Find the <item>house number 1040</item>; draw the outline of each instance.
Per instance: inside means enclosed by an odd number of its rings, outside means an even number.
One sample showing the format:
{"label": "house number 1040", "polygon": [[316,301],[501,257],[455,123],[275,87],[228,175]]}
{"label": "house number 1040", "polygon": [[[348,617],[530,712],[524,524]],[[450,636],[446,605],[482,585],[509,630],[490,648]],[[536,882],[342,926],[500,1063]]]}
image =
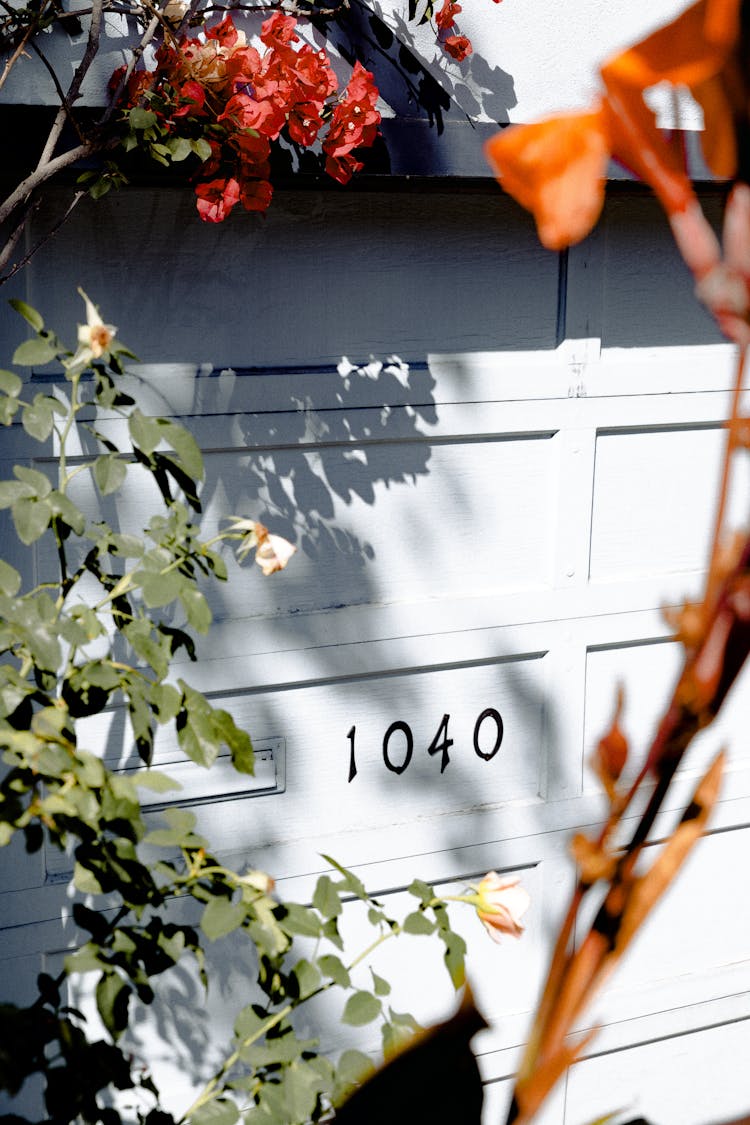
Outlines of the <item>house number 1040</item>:
{"label": "house number 1040", "polygon": [[[382,751],[384,763],[387,769],[397,774],[402,774],[410,764],[414,748],[414,738],[409,724],[401,720],[395,720],[388,728],[383,737]],[[476,719],[473,734],[473,745],[475,753],[483,760],[490,761],[497,753],[502,743],[504,728],[502,717],[495,708],[485,708]],[[427,751],[430,756],[441,754],[441,775],[450,762],[449,748],[455,743],[449,736],[450,715],[445,713]],[[356,755],[356,725],[353,725],[347,735],[350,744],[349,783],[357,776]]]}

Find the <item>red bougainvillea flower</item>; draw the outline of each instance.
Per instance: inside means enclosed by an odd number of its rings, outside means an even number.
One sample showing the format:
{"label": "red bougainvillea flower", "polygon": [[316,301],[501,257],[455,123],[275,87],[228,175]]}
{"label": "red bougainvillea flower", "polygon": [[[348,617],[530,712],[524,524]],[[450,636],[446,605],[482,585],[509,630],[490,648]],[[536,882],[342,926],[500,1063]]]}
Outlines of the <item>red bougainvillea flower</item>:
{"label": "red bougainvillea flower", "polygon": [[199,215],[204,221],[217,223],[225,219],[240,199],[240,186],[237,180],[233,178],[226,179],[216,179],[206,183],[197,184],[195,190]]}
{"label": "red bougainvillea flower", "polygon": [[468,57],[473,51],[473,47],[470,41],[466,36],[460,35],[453,35],[447,37],[443,42],[444,49],[452,57],[458,61],[462,61]]}
{"label": "red bougainvillea flower", "polygon": [[296,21],[293,16],[288,16],[277,10],[262,24],[260,37],[262,42],[269,47],[276,47],[298,41],[298,37],[295,33]]}
{"label": "red bougainvillea flower", "polygon": [[177,92],[181,104],[173,112],[173,117],[188,116],[197,116],[203,113],[206,97],[205,89],[201,84],[193,80],[188,80],[181,85]]}
{"label": "red bougainvillea flower", "polygon": [[440,31],[447,31],[455,25],[455,18],[462,10],[461,5],[453,0],[445,0],[442,6],[435,16],[437,26]]}
{"label": "red bougainvillea flower", "polygon": [[[696,278],[698,295],[715,316],[725,334],[742,345],[750,344],[750,237],[746,224],[750,202],[747,186],[749,153],[743,153],[736,136],[747,133],[749,96],[745,60],[747,46],[740,28],[741,0],[699,0],[676,19],[606,62],[600,71],[604,89],[600,102],[588,112],[557,116],[541,122],[508,129],[487,143],[488,160],[506,190],[534,213],[542,243],[557,250],[585,237],[597,220],[603,203],[606,168],[610,154],[652,187],[667,214],[680,252]],[[707,162],[717,175],[740,178],[729,198],[725,219],[724,254],[700,208],[687,175],[680,150],[667,142],[657,128],[655,116],[643,99],[643,90],[662,82],[687,86],[705,111],[704,150]]]}
{"label": "red bougainvillea flower", "polygon": [[349,84],[335,105],[331,101],[339,86],[326,50],[300,41],[295,18],[277,10],[261,25],[261,50],[247,44],[244,32],[236,28],[230,13],[198,38],[183,37],[161,44],[155,52],[156,69],[136,69],[120,92],[125,72],[121,67],[111,78],[110,89],[120,97],[126,151],[139,141],[134,131],[130,111],[143,100],[156,116],[154,130],[160,138],[181,141],[175,149],[152,145],[152,156],[167,164],[162,153],[174,151],[174,160],[193,160],[192,153],[203,162],[194,177],[198,213],[205,222],[222,222],[239,201],[247,211],[266,211],[271,199],[270,166],[271,145],[284,133],[284,139],[304,148],[315,145],[327,120],[329,124],[322,146],[329,174],[343,184],[363,166],[353,150],[373,144],[381,117],[376,107],[378,92],[372,74],[356,62]]}
{"label": "red bougainvillea flower", "polygon": [[375,138],[381,114],[375,107],[379,92],[373,82],[373,76],[357,61],[345,93],[334,110],[327,135],[323,143],[323,149],[326,155],[326,171],[340,183],[347,183],[354,171],[361,170],[362,164],[350,155],[356,148],[371,145]]}
{"label": "red bougainvillea flower", "polygon": [[364,165],[348,152],[338,156],[327,155],[325,165],[325,171],[329,175],[336,181],[343,185],[347,184],[354,174],[362,169]]}
{"label": "red bougainvillea flower", "polygon": [[273,193],[273,188],[270,182],[264,179],[253,179],[244,177],[241,185],[240,198],[242,206],[248,211],[265,212],[269,207]]}

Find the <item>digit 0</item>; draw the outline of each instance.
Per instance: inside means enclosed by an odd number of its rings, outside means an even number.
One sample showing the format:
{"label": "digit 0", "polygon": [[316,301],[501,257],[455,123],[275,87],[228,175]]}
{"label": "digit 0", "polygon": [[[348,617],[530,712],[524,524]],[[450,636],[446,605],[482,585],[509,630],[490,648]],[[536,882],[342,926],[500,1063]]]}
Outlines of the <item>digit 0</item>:
{"label": "digit 0", "polygon": [[[493,708],[486,708],[478,717],[475,724],[473,736],[473,743],[476,754],[481,758],[487,761],[491,760],[498,751],[502,742],[504,730],[503,720],[498,711]],[[494,744],[491,750],[487,752],[483,751],[480,747],[479,737],[481,728],[485,720],[492,718],[496,726],[496,735]]]}
{"label": "digit 0", "polygon": [[[403,773],[409,765],[413,751],[413,737],[411,729],[408,724],[402,721],[395,721],[390,725],[385,734],[383,740],[383,756],[386,767],[391,771],[397,774]],[[389,755],[389,744],[391,737],[397,730],[403,733],[406,743],[406,749],[403,761],[400,765],[394,764]]]}

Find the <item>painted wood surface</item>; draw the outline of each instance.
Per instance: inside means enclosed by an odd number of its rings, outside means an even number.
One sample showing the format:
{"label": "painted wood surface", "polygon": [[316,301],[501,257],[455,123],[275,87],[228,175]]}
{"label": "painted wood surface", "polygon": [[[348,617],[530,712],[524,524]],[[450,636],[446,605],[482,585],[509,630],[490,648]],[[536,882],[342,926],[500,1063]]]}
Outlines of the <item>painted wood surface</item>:
{"label": "painted wood surface", "polygon": [[[139,192],[86,208],[42,251],[19,293],[59,328],[78,315],[73,283],[81,282],[144,361],[127,382],[144,410],[179,418],[205,449],[207,528],[229,511],[259,517],[301,548],[287,572],[267,580],[230,562],[230,583],[212,596],[217,629],[178,672],[247,724],[264,759],[261,788],[220,787],[195,770],[187,798],[220,853],[272,870],[282,896],[307,897],[327,852],[349,865],[398,912],[414,876],[456,889],[490,869],[519,872],[534,898],[523,942],[494,947],[473,917],[455,915],[469,945],[469,972],[493,1029],[477,1041],[487,1092],[486,1122],[500,1120],[554,932],[574,877],[566,852],[570,831],[597,823],[604,806],[585,761],[611,714],[618,681],[626,688],[625,728],[638,758],[674,679],[678,655],[660,606],[678,604],[701,587],[733,355],[692,303],[688,278],[668,265],[671,245],[654,208],[642,196],[614,196],[596,236],[561,259],[536,250],[528,220],[499,195],[283,195],[274,214],[208,233],[191,222],[190,201],[177,193]],[[724,742],[731,748],[728,775],[711,831],[626,965],[584,1022],[603,1031],[549,1105],[542,1124],[579,1123],[623,1105],[660,1123],[703,1123],[747,1109],[747,1090],[731,1060],[746,1053],[750,980],[745,899],[739,889],[749,850],[750,754],[746,733],[747,683],[742,680],[717,725],[697,740],[653,835],[654,848],[691,794],[700,767]],[[4,976],[21,999],[41,964],[51,969],[78,936],[70,916],[65,857],[7,848],[0,856],[0,953]],[[206,1072],[247,968],[232,942],[216,950],[217,988],[200,1020],[198,983],[186,973],[166,982],[157,1010],[168,1041],[159,1048],[146,1022],[135,1031],[134,1051],[153,1060],[176,1106],[186,1104],[185,1075]],[[415,938],[401,961],[397,947],[382,953],[399,1008],[433,1020],[452,1002],[437,952]],[[125,769],[134,759],[121,714],[84,723],[85,742]],[[80,503],[136,530],[150,495],[138,479],[118,507],[81,486]],[[20,457],[53,472],[54,453],[40,459],[16,426],[0,435],[1,474]],[[445,768],[427,750],[445,715],[453,742]],[[324,1005],[315,1014],[329,1043],[344,1043],[337,1011]],[[739,523],[748,507],[745,466],[732,492],[731,515]],[[175,745],[167,736],[156,749],[159,762],[174,763]],[[363,922],[350,908],[346,922],[356,946]],[[112,416],[101,428],[122,441],[122,424]],[[17,328],[4,318],[0,328],[9,347]],[[40,551],[34,565],[42,575],[52,562]]]}
{"label": "painted wood surface", "polygon": [[[474,53],[460,64],[451,58],[437,40],[433,21],[420,26],[408,21],[406,0],[353,0],[339,20],[328,27],[325,38],[319,29],[304,27],[302,36],[317,46],[326,42],[342,84],[349,78],[351,57],[357,56],[373,74],[380,93],[378,106],[383,118],[381,152],[367,167],[375,177],[492,177],[481,147],[500,125],[535,120],[550,113],[587,107],[595,100],[599,89],[598,67],[604,60],[689,7],[687,0],[656,0],[647,6],[637,0],[626,0],[614,6],[606,0],[578,0],[573,6],[542,0],[530,5],[522,0],[466,0],[455,31],[471,38]],[[106,105],[108,80],[138,41],[136,28],[118,13],[107,13],[99,52],[84,81],[79,106]],[[684,131],[691,171],[697,178],[711,179],[695,141],[703,126],[702,111],[685,90],[674,91],[663,83],[647,92],[661,128]],[[54,82],[49,70],[30,52],[15,65],[11,79],[0,91],[0,106],[47,106],[59,104]],[[63,83],[84,55],[87,34],[72,37],[58,30],[44,36],[44,51],[49,63]],[[258,34],[261,17],[246,17],[243,25],[249,37]],[[612,164],[609,174],[616,179],[628,177],[627,172]],[[71,10],[87,10],[87,0],[71,0]],[[153,64],[153,52],[149,47],[145,59]]]}

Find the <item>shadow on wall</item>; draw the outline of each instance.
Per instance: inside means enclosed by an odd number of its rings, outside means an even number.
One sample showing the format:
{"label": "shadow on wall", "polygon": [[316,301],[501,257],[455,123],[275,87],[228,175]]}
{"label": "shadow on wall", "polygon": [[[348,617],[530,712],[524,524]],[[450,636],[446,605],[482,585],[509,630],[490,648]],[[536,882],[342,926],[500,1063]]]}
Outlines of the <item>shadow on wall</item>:
{"label": "shadow on wall", "polygon": [[[488,119],[500,124],[509,122],[509,112],[517,103],[512,75],[496,67],[490,68],[478,51],[460,66],[452,62],[439,45],[434,43],[434,58],[429,60],[417,52],[414,25],[408,23],[396,12],[384,10],[380,5],[368,6],[356,0],[333,25],[325,24],[325,35],[350,63],[359,58],[373,73],[382,98],[399,120],[424,119],[440,137],[447,123],[456,121],[471,124],[470,118]],[[426,148],[419,158],[426,174],[438,174],[444,162],[430,134],[421,136]],[[391,154],[392,166],[400,163],[400,154],[396,151]],[[415,158],[413,152],[409,158],[412,167]]]}

